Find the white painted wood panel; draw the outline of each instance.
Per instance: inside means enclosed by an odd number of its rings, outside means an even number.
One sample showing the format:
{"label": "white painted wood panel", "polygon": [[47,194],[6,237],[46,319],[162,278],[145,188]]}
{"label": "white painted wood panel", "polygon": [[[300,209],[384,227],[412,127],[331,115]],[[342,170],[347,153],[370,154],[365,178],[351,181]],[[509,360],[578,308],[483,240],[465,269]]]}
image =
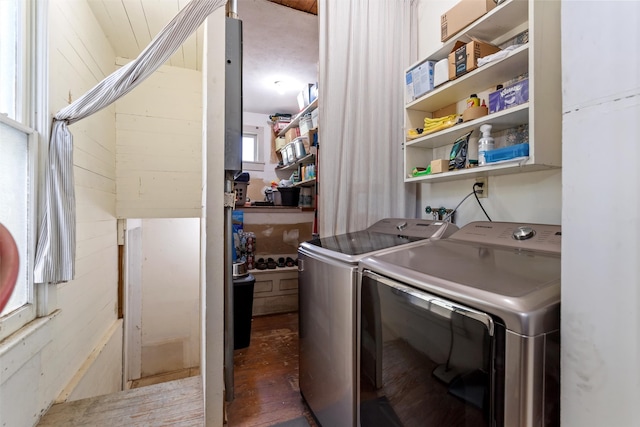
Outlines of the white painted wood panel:
{"label": "white painted wood panel", "polygon": [[[640,426],[640,413],[637,408],[640,397],[640,294],[638,290],[640,247],[640,177],[633,161],[640,153],[637,136],[640,129],[640,41],[639,32],[640,2],[581,2],[563,1],[562,5],[563,171],[562,213],[563,241],[562,245],[561,358],[561,425],[565,427]],[[602,226],[594,226],[594,201],[596,206],[615,206],[616,217]],[[609,166],[594,168],[605,159],[611,159]]]}
{"label": "white painted wood panel", "polygon": [[71,381],[57,398],[56,403],[67,401],[72,401],[112,393],[116,390],[122,390],[122,354],[123,320],[118,318],[103,337],[102,340],[85,361]]}
{"label": "white painted wood panel", "polygon": [[207,20],[207,40],[205,86],[205,109],[206,113],[205,130],[203,185],[205,186],[206,206],[203,229],[203,277],[201,286],[204,303],[202,307],[203,331],[203,346],[201,368],[203,373],[205,404],[205,426],[218,426],[223,424],[224,416],[224,382],[223,378],[224,338],[224,289],[223,276],[224,266],[223,241],[224,219],[222,204],[224,198],[222,181],[224,177],[224,158],[220,154],[224,149],[224,89],[225,71],[224,60],[225,56],[224,45],[218,41],[224,39],[224,26],[225,14],[223,9],[219,8]]}
{"label": "white painted wood panel", "polygon": [[108,22],[119,30],[110,34],[111,39],[110,42],[114,45],[121,46],[125,53],[132,58],[140,51],[140,47],[136,41],[136,37],[132,31],[129,17],[125,9],[124,4],[128,2],[93,0],[89,0],[88,4],[98,20]]}
{"label": "white painted wood panel", "polygon": [[136,379],[141,378],[142,318],[142,235],[141,220],[128,219],[126,223],[125,262],[126,266],[125,273],[125,293],[126,297],[125,310],[125,343],[124,362],[125,366],[124,375],[125,382]]}
{"label": "white painted wood panel", "polygon": [[116,184],[114,180],[106,178],[102,175],[97,174],[90,170],[79,168],[74,168],[74,176],[77,184],[81,184],[88,188],[92,188],[96,190],[115,195],[116,189]]}
{"label": "white painted wood panel", "polygon": [[[173,116],[165,117],[160,117],[144,116],[139,114],[124,114],[122,109],[118,110],[117,130],[119,134],[125,132],[129,132],[133,133],[138,132],[155,134],[156,139],[166,134],[173,135],[180,135],[201,136],[202,132],[202,117],[191,120],[185,120],[177,119]],[[199,146],[203,145],[201,140],[195,141],[189,140],[177,145],[175,149],[179,149],[187,143]],[[119,137],[117,142],[118,148],[126,148],[126,144],[122,144],[121,137]],[[139,140],[138,144],[147,143],[156,144],[155,139],[147,141]]]}
{"label": "white painted wood panel", "polygon": [[200,217],[202,205],[202,73],[164,65],[139,87],[116,103],[117,155],[117,216],[121,218],[159,218]]}

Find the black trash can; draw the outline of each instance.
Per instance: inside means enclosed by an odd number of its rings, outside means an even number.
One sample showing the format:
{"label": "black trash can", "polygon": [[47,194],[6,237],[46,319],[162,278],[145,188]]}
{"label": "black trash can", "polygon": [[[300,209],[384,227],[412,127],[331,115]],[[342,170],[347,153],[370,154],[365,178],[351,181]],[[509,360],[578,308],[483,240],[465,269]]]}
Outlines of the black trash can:
{"label": "black trash can", "polygon": [[252,313],[255,278],[251,273],[247,275],[233,278],[234,332],[234,350],[248,347],[250,343]]}

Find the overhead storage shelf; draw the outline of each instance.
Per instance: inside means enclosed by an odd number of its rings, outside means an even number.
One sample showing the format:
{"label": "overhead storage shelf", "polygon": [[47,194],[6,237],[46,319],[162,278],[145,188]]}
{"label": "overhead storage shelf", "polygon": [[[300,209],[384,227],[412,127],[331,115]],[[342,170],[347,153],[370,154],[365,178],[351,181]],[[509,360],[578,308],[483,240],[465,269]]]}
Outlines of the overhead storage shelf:
{"label": "overhead storage shelf", "polygon": [[292,128],[299,127],[299,122],[302,117],[307,113],[311,112],[313,109],[317,108],[318,102],[317,98],[307,106],[299,113],[297,114],[287,126],[278,133],[278,136],[283,137],[286,133],[286,132]]}

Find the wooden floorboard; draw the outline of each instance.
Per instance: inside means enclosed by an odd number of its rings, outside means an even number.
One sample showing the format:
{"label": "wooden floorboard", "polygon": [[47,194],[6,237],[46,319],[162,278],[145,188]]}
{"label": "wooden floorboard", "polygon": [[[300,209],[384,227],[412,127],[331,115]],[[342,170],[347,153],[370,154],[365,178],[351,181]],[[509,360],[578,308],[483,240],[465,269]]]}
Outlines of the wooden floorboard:
{"label": "wooden floorboard", "polygon": [[[317,427],[299,392],[298,379],[298,313],[281,314],[255,317],[252,323],[250,347],[234,351],[234,367],[235,399],[227,404],[227,426],[232,427],[268,427],[282,422],[303,418],[313,427]],[[53,405],[41,420],[37,427],[77,427],[81,426],[136,427],[154,427],[158,426],[189,427],[203,426],[204,407],[201,376],[191,377],[132,389],[112,394]]]}
{"label": "wooden floorboard", "polygon": [[188,378],[86,399],[53,405],[38,424],[39,427],[80,426],[133,426],[137,427],[156,426],[202,426],[204,409],[201,377],[197,376]]}
{"label": "wooden floorboard", "polygon": [[255,317],[252,322],[251,340],[248,348],[236,350],[234,356],[235,399],[227,405],[228,426],[233,427],[267,427],[281,422],[305,417],[311,426],[316,426],[310,413],[299,392],[298,377],[298,313],[281,314]]}

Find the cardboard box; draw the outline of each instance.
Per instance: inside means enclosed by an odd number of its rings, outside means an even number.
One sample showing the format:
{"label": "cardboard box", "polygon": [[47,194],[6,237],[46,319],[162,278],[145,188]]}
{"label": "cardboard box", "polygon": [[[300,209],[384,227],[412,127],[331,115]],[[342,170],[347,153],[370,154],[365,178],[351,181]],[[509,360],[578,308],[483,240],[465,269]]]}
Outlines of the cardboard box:
{"label": "cardboard box", "polygon": [[441,41],[443,42],[451,38],[458,32],[491,10],[496,6],[494,0],[462,0],[442,15],[441,16]]}
{"label": "cardboard box", "polygon": [[449,164],[449,160],[443,159],[439,159],[437,160],[432,160],[430,164],[431,166],[431,174],[443,173],[444,172],[448,171]]}
{"label": "cardboard box", "polygon": [[285,132],[285,143],[287,143],[287,144],[292,141],[296,138],[300,136],[300,131],[299,127],[294,127],[292,128],[291,128]]}
{"label": "cardboard box", "polygon": [[471,42],[465,43],[460,41],[456,42],[452,52],[448,55],[449,71],[449,79],[452,80],[465,74],[477,68],[477,59],[490,55],[499,51],[501,49],[491,44],[477,40],[472,40]]}
{"label": "cardboard box", "polygon": [[485,106],[474,106],[464,110],[462,116],[464,122],[476,119],[488,115],[488,108]]}
{"label": "cardboard box", "polygon": [[431,117],[436,118],[443,117],[457,113],[457,103],[453,103],[433,112]]}
{"label": "cardboard box", "polygon": [[406,102],[410,102],[420,97],[426,93],[434,89],[434,69],[436,62],[434,61],[425,61],[408,70],[406,73],[405,79],[406,87]]}
{"label": "cardboard box", "polygon": [[518,105],[528,102],[529,98],[528,78],[527,78],[494,92],[489,93],[489,112],[493,113]]}

